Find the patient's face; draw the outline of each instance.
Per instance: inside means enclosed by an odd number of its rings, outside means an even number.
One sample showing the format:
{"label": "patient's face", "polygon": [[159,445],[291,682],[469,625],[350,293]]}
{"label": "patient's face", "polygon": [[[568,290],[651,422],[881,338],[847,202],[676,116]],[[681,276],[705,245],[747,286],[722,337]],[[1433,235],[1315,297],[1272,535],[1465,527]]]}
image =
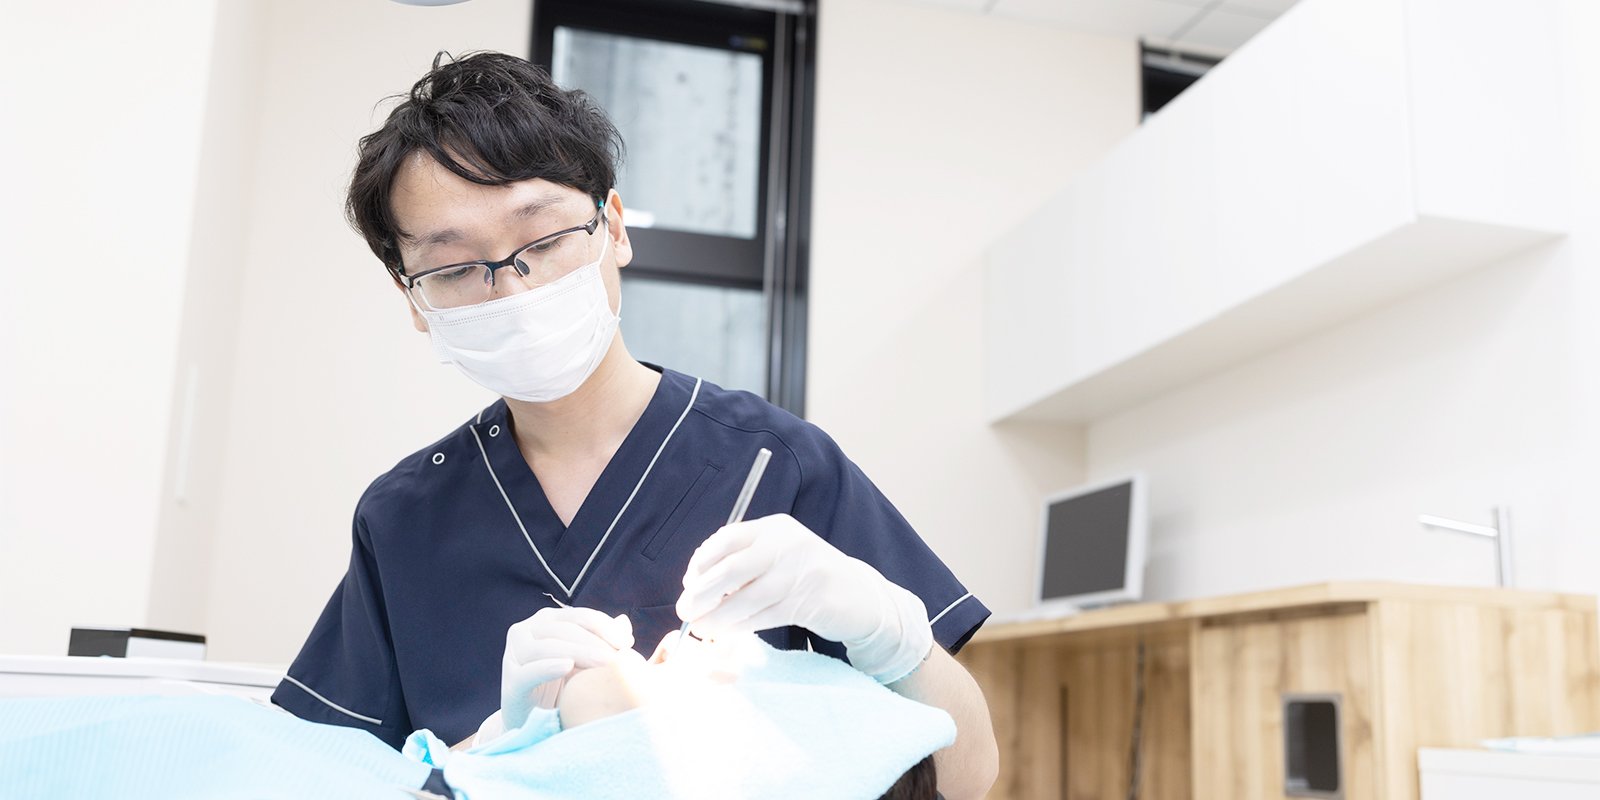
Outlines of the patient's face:
{"label": "patient's face", "polygon": [[[809,764],[806,740],[790,738],[784,716],[766,716],[768,711],[752,706],[745,690],[775,679],[771,670],[762,670],[772,652],[753,634],[707,642],[691,639],[679,641],[676,632],[668,634],[649,661],[633,658],[577,673],[567,680],[556,702],[563,728],[569,729],[655,703],[660,714],[641,723],[667,782],[677,788],[674,797],[740,797],[739,765],[770,762],[775,752],[788,753],[801,764]],[[932,798],[936,796],[932,760],[928,759],[901,778],[883,798]],[[821,683],[818,699],[825,714],[843,714],[836,705],[831,712],[828,704],[840,702]],[[862,763],[871,763],[874,753],[862,752]]]}
{"label": "patient's face", "polygon": [[690,638],[679,641],[677,632],[671,632],[664,638],[648,661],[618,661],[606,666],[580,671],[567,680],[556,701],[563,728],[570,728],[636,708],[668,695],[680,695],[737,681],[745,668],[753,664],[753,658],[763,657],[754,636],[711,642]]}

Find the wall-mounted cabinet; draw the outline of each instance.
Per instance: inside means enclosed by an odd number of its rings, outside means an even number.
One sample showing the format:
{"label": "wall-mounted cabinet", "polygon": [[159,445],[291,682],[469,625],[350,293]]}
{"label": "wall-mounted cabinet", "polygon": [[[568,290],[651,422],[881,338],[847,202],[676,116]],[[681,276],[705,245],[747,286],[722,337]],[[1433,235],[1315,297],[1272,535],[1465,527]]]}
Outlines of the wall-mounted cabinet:
{"label": "wall-mounted cabinet", "polygon": [[1152,397],[1459,274],[1559,236],[1565,225],[1564,131],[1557,5],[1551,0],[1511,4],[1489,0],[1303,0],[992,246],[984,278],[986,399],[990,419],[1090,420]]}

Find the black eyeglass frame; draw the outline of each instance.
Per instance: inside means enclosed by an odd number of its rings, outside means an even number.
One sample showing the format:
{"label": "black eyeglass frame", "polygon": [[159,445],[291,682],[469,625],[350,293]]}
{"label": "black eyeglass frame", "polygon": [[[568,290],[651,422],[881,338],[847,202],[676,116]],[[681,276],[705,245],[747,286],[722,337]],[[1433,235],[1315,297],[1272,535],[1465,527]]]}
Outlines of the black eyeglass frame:
{"label": "black eyeglass frame", "polygon": [[492,288],[495,281],[494,275],[497,270],[508,267],[515,267],[519,275],[526,277],[528,272],[517,260],[517,256],[534,246],[580,230],[592,236],[605,219],[604,200],[598,200],[596,213],[587,223],[548,234],[519,247],[504,259],[494,261],[481,259],[451,264],[425,270],[414,275],[409,275],[400,267],[389,267],[391,274],[409,291],[422,279],[430,275],[450,270],[476,266],[486,267],[488,270],[486,279]]}

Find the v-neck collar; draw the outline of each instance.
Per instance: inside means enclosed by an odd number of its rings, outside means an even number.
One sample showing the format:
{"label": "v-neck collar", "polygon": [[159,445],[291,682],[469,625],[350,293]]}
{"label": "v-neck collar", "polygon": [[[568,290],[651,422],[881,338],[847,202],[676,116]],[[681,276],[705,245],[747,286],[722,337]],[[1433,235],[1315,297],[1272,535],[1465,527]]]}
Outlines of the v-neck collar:
{"label": "v-neck collar", "polygon": [[700,391],[700,380],[661,368],[661,379],[645,409],[594,483],[568,526],[563,525],[511,434],[509,410],[504,400],[496,401],[470,427],[481,449],[485,465],[516,524],[542,568],[569,597],[573,596],[594,560],[689,411]]}

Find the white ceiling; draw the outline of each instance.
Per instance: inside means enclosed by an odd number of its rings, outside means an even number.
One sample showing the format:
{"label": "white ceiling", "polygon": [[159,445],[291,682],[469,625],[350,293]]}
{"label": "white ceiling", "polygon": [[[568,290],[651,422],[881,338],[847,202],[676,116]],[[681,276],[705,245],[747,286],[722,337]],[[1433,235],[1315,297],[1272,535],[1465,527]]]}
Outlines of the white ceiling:
{"label": "white ceiling", "polygon": [[1045,23],[1087,32],[1140,38],[1153,45],[1222,55],[1234,50],[1294,4],[1295,0],[908,0],[919,5],[935,6],[1027,21]]}

